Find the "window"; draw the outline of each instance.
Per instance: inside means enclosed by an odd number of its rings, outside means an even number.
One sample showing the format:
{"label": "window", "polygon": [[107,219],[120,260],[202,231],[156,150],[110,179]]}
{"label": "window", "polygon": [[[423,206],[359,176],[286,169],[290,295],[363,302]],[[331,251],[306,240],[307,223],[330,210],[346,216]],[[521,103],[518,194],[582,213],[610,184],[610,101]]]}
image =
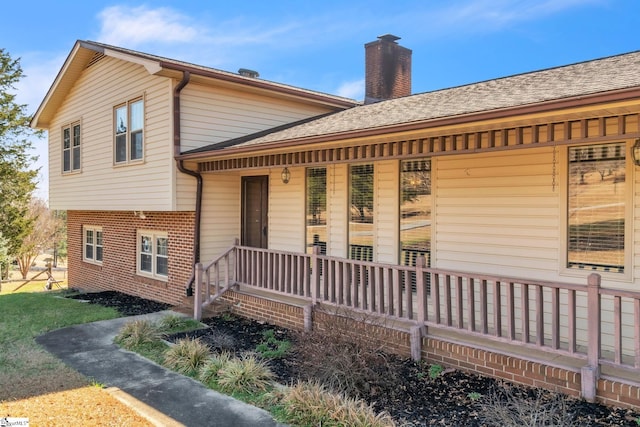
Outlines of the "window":
{"label": "window", "polygon": [[354,165],[350,167],[350,188],[349,231],[349,258],[364,261],[373,261],[373,236],[374,214],[373,206],[374,200],[374,168],[372,164]]}
{"label": "window", "polygon": [[62,143],[63,149],[63,172],[66,173],[80,170],[81,162],[81,128],[80,123],[76,123],[63,127],[62,131],[63,139]]}
{"label": "window", "polygon": [[613,143],[569,148],[568,187],[568,217],[567,268],[584,269],[624,273],[625,248],[625,204],[627,192],[625,162],[626,143]]}
{"label": "window", "polygon": [[166,280],[168,276],[168,238],[165,232],[142,231],[138,233],[138,273],[142,275],[158,278],[162,280]]}
{"label": "window", "polygon": [[103,258],[103,233],[101,227],[89,226],[83,226],[83,261],[102,264]]}
{"label": "window", "polygon": [[327,236],[326,198],[327,192],[327,179],[326,168],[308,168],[306,172],[306,228],[307,252],[311,253],[313,246],[320,246],[320,254],[326,254]]}
{"label": "window", "polygon": [[427,267],[430,265],[431,233],[431,160],[411,160],[401,162],[401,172],[400,227],[400,265],[415,266],[417,257],[424,255]]}
{"label": "window", "polygon": [[144,103],[142,99],[131,101],[116,107],[114,112],[115,150],[115,164],[121,164],[142,160],[143,156],[143,135],[144,113]]}

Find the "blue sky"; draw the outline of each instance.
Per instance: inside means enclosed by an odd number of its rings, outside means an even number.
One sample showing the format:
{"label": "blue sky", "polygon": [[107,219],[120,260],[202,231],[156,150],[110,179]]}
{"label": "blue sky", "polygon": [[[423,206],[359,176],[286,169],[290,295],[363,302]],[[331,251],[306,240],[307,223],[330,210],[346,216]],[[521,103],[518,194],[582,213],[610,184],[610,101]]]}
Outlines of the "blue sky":
{"label": "blue sky", "polygon": [[[418,93],[618,54],[640,49],[640,0],[403,0],[243,1],[214,0],[204,1],[52,1],[32,0],[28,2],[9,1],[2,4],[3,23],[0,27],[0,46],[20,60],[26,76],[17,89],[19,102],[27,104],[31,113],[35,111],[76,40],[93,40],[235,72],[240,68],[258,70],[261,78],[362,100],[364,84],[364,44],[387,32],[401,37],[400,44],[413,50],[413,92]],[[37,195],[47,198],[45,140],[35,142],[42,183]]]}

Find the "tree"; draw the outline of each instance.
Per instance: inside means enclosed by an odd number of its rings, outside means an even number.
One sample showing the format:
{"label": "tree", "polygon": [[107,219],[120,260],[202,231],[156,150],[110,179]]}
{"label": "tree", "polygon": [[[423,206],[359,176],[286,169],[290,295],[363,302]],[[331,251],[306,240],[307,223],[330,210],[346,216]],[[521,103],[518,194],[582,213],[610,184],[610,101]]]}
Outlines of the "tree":
{"label": "tree", "polygon": [[18,249],[16,255],[20,272],[23,279],[25,279],[32,264],[36,257],[42,250],[52,248],[61,228],[61,220],[49,210],[45,202],[41,199],[33,198],[29,207],[28,218],[34,225],[31,229],[30,233],[24,237],[22,244]]}
{"label": "tree", "polygon": [[[363,223],[372,222],[372,218],[366,218],[366,210],[373,211],[373,165],[368,164],[366,165],[355,165],[351,167],[351,206],[356,209],[359,217],[359,222]],[[352,214],[351,219],[353,222],[358,220]]]}
{"label": "tree", "polygon": [[3,237],[0,231],[0,284],[3,280],[8,279],[9,266],[11,259],[8,252],[8,240]]}
{"label": "tree", "polygon": [[40,135],[40,132],[34,132],[29,125],[31,118],[26,112],[26,105],[17,104],[15,98],[15,85],[23,76],[23,72],[20,66],[19,60],[14,60],[4,49],[0,49],[0,232],[8,241],[7,248],[10,255],[16,255],[24,237],[30,233],[33,226],[33,219],[27,215],[32,194],[36,186],[37,170],[30,170],[30,166],[37,158],[28,153],[32,148],[32,144],[28,138]]}
{"label": "tree", "polygon": [[307,202],[308,211],[312,214],[312,225],[316,225],[320,224],[320,215],[326,211],[326,194],[327,190],[326,183],[326,168],[316,168],[311,170],[307,177],[308,181]]}

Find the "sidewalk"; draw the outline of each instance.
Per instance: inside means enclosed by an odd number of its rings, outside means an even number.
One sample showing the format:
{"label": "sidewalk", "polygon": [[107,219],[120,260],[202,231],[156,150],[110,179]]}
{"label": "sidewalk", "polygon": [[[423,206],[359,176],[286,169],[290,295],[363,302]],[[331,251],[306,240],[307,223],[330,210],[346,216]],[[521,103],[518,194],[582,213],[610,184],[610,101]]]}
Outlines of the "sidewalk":
{"label": "sidewalk", "polygon": [[134,353],[121,349],[113,343],[113,339],[124,324],[133,320],[144,318],[156,320],[170,312],[160,312],[141,316],[125,317],[69,327],[51,332],[36,338],[37,342],[72,368],[107,387],[107,391],[158,426],[212,426],[229,427],[279,426],[268,412],[211,390],[194,380],[164,368]]}

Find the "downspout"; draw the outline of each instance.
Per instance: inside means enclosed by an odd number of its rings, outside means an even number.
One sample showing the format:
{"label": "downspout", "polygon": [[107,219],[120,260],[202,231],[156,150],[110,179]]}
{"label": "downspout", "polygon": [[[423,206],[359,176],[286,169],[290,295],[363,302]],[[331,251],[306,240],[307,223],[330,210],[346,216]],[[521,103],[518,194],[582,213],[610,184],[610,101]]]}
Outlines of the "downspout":
{"label": "downspout", "polygon": [[[176,158],[180,155],[181,141],[181,133],[180,120],[181,116],[180,105],[180,93],[190,81],[190,71],[184,71],[182,80],[175,87],[173,93],[173,136],[174,156],[178,170],[182,173],[195,177],[197,182],[196,195],[194,235],[193,258],[193,265],[200,261],[200,238],[202,198],[203,180],[201,174],[196,171],[185,168],[183,160]],[[186,293],[187,296],[193,296],[194,270],[192,274],[187,284]]]}

